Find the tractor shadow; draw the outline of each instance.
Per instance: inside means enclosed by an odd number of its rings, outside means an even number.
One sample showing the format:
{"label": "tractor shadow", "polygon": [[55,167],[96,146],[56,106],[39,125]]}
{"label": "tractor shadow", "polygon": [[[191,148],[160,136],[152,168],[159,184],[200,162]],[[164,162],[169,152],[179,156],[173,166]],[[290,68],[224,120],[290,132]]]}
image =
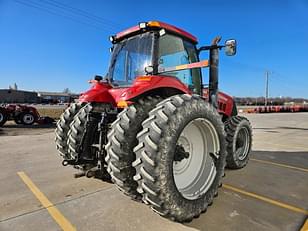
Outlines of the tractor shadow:
{"label": "tractor shadow", "polygon": [[34,129],[38,128],[36,129],[50,128],[54,128],[56,127],[56,123],[52,123],[50,124],[35,124],[31,125],[15,124],[6,124],[2,127],[5,128],[29,128]]}
{"label": "tractor shadow", "polygon": [[38,124],[28,125],[16,124],[13,122],[10,121],[1,127],[0,128],[0,136],[10,136],[29,135],[39,135],[44,134],[48,132],[53,132],[56,127],[56,123],[46,124]]}

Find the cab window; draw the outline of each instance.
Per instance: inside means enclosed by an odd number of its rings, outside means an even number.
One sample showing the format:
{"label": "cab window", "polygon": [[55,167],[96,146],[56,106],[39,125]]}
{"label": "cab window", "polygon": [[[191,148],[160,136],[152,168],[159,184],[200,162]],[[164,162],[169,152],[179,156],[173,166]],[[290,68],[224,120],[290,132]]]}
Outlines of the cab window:
{"label": "cab window", "polygon": [[[198,59],[194,45],[186,41],[179,37],[169,34],[165,34],[159,38],[158,67],[158,72],[164,71],[164,68],[177,66],[180,65],[193,63],[198,61]],[[200,91],[201,82],[200,73],[200,69],[198,68],[196,69],[190,69],[178,71],[174,71],[165,73],[167,75],[173,76],[177,78],[182,82],[188,86],[191,90],[196,91],[196,93]]]}

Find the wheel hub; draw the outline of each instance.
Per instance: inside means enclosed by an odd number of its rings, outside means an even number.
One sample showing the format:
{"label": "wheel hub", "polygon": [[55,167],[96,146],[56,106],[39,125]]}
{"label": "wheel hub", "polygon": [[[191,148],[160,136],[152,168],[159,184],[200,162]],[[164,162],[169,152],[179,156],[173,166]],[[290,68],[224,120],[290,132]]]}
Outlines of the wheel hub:
{"label": "wheel hub", "polygon": [[244,127],[239,130],[236,141],[236,145],[235,152],[237,153],[239,160],[241,160],[245,159],[248,154],[249,150],[249,146],[250,140],[249,132],[248,132],[247,128]]}
{"label": "wheel hub", "polygon": [[33,122],[34,121],[34,117],[30,114],[26,114],[23,118],[23,121],[28,124]]}
{"label": "wheel hub", "polygon": [[239,148],[243,147],[244,143],[244,142],[241,138],[238,138],[237,142],[236,140],[236,147]]}
{"label": "wheel hub", "polygon": [[190,157],[191,157],[190,153],[192,149],[191,145],[192,145],[189,141],[185,136],[180,136],[180,137],[176,146],[174,158],[174,163],[173,168],[174,172],[178,175],[183,173],[187,168],[189,165],[191,160]]}
{"label": "wheel hub", "polygon": [[189,152],[186,152],[183,146],[181,145],[177,145],[175,150],[174,161],[178,162],[183,160],[184,159],[190,158],[189,157]]}

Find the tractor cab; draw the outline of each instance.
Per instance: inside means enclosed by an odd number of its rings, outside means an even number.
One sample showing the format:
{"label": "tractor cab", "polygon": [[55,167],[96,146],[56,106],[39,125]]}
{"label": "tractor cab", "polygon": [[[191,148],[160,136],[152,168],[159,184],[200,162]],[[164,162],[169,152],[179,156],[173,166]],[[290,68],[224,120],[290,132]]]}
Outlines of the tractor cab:
{"label": "tractor cab", "polygon": [[110,37],[113,47],[111,48],[112,56],[108,73],[108,77],[111,83],[115,86],[126,86],[132,84],[136,77],[148,75],[161,75],[175,77],[183,83],[193,92],[199,94],[201,93],[201,72],[200,68],[193,69],[173,70],[167,68],[194,63],[199,61],[197,47],[196,49],[197,40],[194,36],[180,29],[162,22],[151,21],[147,23],[140,23],[139,26],[134,27]]}
{"label": "tractor cab", "polygon": [[[112,52],[108,73],[106,77],[106,81],[101,82],[101,77],[94,80],[94,87],[80,96],[79,101],[84,102],[100,102],[111,103],[115,107],[122,108],[147,95],[160,95],[163,97],[168,97],[175,94],[196,94],[201,96],[206,99],[218,109],[221,114],[230,116],[234,111],[234,103],[232,97],[218,93],[218,70],[219,50],[224,47],[227,55],[234,55],[236,51],[236,44],[235,40],[227,40],[226,45],[219,45],[220,37],[215,38],[211,45],[197,48],[197,38],[191,34],[181,29],[163,22],[153,21],[149,21],[130,28],[114,35],[109,38],[112,44],[110,51]],[[208,88],[203,88],[201,67],[209,67],[209,77]],[[204,50],[209,50],[209,60],[199,61],[199,53]]]}

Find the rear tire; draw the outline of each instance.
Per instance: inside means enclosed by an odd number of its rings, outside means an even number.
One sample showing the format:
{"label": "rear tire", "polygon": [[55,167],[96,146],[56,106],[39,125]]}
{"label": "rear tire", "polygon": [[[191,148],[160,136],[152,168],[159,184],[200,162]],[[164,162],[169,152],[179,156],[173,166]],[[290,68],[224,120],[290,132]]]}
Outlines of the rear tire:
{"label": "rear tire", "polygon": [[[134,178],[138,183],[138,192],[142,194],[144,202],[148,204],[154,211],[162,216],[178,222],[188,222],[197,217],[211,204],[218,191],[224,171],[226,150],[225,135],[222,122],[218,113],[211,105],[199,97],[184,94],[173,96],[161,102],[149,113],[149,117],[143,123],[143,129],[137,136],[139,143],[134,150],[136,154],[136,160],[133,164],[137,173]],[[188,157],[178,159],[180,152],[174,151],[181,149],[189,153]]]}
{"label": "rear tire", "polygon": [[249,160],[252,143],[252,128],[250,123],[247,118],[240,116],[233,116],[225,122],[225,130],[227,134],[227,156],[226,160],[227,164],[227,168],[234,169],[238,169],[242,168],[246,166]]}
{"label": "rear tire", "polygon": [[[97,165],[97,155],[98,148],[93,145],[99,143],[99,137],[100,133],[98,129],[98,126],[101,119],[101,112],[93,112],[94,106],[91,105],[91,103],[87,103],[75,116],[74,119],[70,125],[70,129],[68,133],[68,138],[67,142],[68,148],[68,152],[70,156],[70,159],[78,161],[87,161],[87,164],[83,164],[79,166],[84,170],[88,170]],[[103,159],[102,165],[100,170],[99,178],[106,181],[110,181],[111,177],[107,172],[105,167],[106,165]]]}
{"label": "rear tire", "polygon": [[89,159],[87,160],[93,159],[94,153],[94,147],[91,147],[95,140],[98,142],[99,135],[98,128],[99,119],[97,118],[90,117],[89,113],[90,114],[93,108],[91,104],[89,103],[82,108],[80,110],[75,116],[73,120],[70,125],[70,129],[68,133],[68,138],[67,142],[70,159],[76,160],[83,159]]}
{"label": "rear tire", "polygon": [[65,159],[69,159],[67,142],[68,136],[67,134],[69,130],[69,126],[72,121],[73,121],[74,117],[78,112],[84,105],[85,104],[78,103],[74,103],[69,106],[60,117],[59,121],[57,123],[55,131],[55,139],[56,147],[60,155]]}
{"label": "rear tire", "polygon": [[8,118],[8,116],[6,112],[5,111],[5,110],[0,109],[0,127],[4,125]]}
{"label": "rear tire", "polygon": [[105,160],[108,164],[108,170],[114,182],[121,191],[135,200],[141,200],[141,195],[136,191],[138,184],[133,179],[133,177],[136,173],[135,169],[132,165],[132,162],[136,159],[133,150],[133,148],[139,143],[135,135],[143,129],[141,124],[148,116],[149,111],[153,109],[158,102],[161,101],[161,97],[154,97],[148,96],[147,98],[141,99],[136,103],[126,108],[118,115],[116,120],[112,123],[111,129],[108,135],[108,143],[106,146],[107,155]]}

